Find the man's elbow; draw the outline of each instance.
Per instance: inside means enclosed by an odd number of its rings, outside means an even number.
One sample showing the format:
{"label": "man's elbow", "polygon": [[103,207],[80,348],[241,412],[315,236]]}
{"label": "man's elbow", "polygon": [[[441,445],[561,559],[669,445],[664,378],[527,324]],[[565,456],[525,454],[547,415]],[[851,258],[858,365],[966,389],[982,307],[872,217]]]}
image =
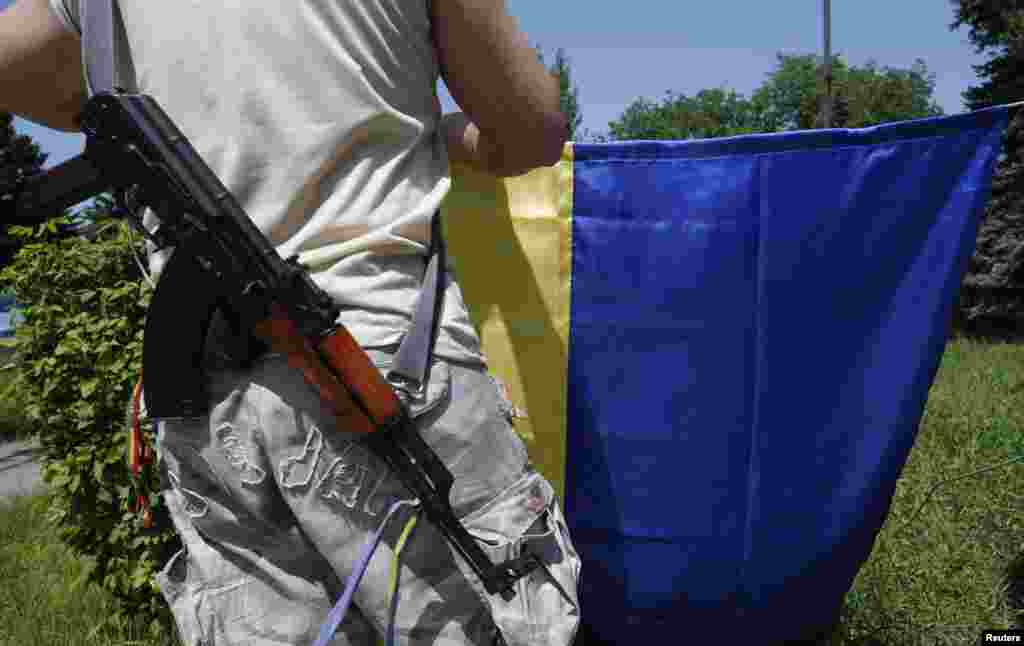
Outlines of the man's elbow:
{"label": "man's elbow", "polygon": [[81,134],[81,128],[77,118],[80,116],[80,110],[75,110],[61,113],[55,116],[48,122],[43,124],[52,129],[68,133],[72,133]]}
{"label": "man's elbow", "polygon": [[561,160],[565,144],[568,139],[568,131],[567,120],[561,112],[546,115],[540,119],[527,131],[522,133],[517,142],[515,160],[511,165],[515,169],[509,173],[515,176],[536,168],[553,166]]}
{"label": "man's elbow", "polygon": [[0,102],[0,111],[7,111],[34,123],[55,130],[72,133],[80,133],[80,128],[77,122],[77,118],[81,112],[87,99],[86,95],[76,96],[65,103],[56,105],[48,103],[39,102],[10,105]]}
{"label": "man's elbow", "polygon": [[52,127],[67,132],[80,132],[80,126],[78,119],[84,109],[89,97],[85,92],[76,93],[67,103],[65,103],[59,110]]}
{"label": "man's elbow", "polygon": [[543,130],[545,134],[542,140],[541,149],[543,154],[541,161],[541,166],[552,166],[561,160],[565,144],[568,140],[568,119],[564,113],[557,111],[546,118]]}

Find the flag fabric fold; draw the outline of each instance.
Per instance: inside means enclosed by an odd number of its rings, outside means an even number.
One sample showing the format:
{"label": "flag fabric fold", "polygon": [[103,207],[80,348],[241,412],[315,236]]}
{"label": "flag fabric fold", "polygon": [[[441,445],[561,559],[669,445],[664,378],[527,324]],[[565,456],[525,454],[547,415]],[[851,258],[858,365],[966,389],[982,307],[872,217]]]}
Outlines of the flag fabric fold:
{"label": "flag fabric fold", "polygon": [[562,494],[572,538],[583,560],[580,589],[583,620],[593,634],[611,643],[656,643],[714,630],[763,643],[791,641],[832,623],[887,514],[898,476],[908,456],[945,345],[953,302],[971,253],[1010,112],[1005,107],[855,130],[804,131],[697,141],[568,145],[559,165],[502,181],[461,168],[453,169],[454,188],[445,205],[445,222],[453,263],[494,372],[507,383],[513,403],[528,415],[516,421],[534,461]]}

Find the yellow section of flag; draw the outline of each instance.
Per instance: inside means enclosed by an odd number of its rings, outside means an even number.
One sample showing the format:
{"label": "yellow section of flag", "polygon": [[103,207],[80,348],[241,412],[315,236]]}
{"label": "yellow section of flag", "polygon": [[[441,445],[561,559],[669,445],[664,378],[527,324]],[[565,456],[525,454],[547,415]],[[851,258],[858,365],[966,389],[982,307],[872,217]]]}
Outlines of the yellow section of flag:
{"label": "yellow section of flag", "polygon": [[442,208],[445,235],[456,274],[473,321],[479,332],[491,372],[506,382],[513,405],[525,411],[526,418],[516,418],[516,430],[526,441],[532,461],[553,484],[560,499],[564,499],[564,477],[566,458],[566,406],[572,257],[571,230],[573,191],[573,146],[569,142],[558,165],[534,170],[520,177],[499,179],[456,164],[452,169],[453,187]]}

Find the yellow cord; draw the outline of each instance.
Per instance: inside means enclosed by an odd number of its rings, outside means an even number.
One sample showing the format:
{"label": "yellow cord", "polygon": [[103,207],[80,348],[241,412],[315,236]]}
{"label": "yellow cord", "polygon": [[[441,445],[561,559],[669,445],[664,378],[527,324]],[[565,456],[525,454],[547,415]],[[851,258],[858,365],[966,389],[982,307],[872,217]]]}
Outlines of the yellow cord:
{"label": "yellow cord", "polygon": [[[417,522],[418,514],[414,512],[406,524],[397,542],[392,560],[392,564],[389,579],[388,597],[393,604],[397,602],[396,593],[398,582],[400,567],[400,557],[406,542]],[[386,646],[384,638],[379,641],[379,646]],[[394,617],[395,611],[394,607],[389,614]]]}

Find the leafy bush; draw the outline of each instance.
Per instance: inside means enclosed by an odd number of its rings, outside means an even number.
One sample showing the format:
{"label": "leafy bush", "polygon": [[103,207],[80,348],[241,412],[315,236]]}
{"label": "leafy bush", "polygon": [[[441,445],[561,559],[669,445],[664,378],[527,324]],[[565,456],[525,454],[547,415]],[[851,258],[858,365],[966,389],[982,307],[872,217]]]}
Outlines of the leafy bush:
{"label": "leafy bush", "polygon": [[[24,319],[16,329],[16,360],[19,365],[15,388],[32,436],[41,445],[43,478],[49,485],[49,520],[60,539],[77,554],[91,557],[86,581],[100,585],[118,599],[122,617],[107,617],[107,621],[143,616],[153,631],[166,631],[172,623],[153,576],[181,544],[158,497],[152,496],[153,526],[144,530],[140,514],[131,511],[138,491],[157,491],[158,478],[153,464],[145,466],[139,478],[133,477],[127,461],[128,435],[127,414],[131,393],[141,369],[144,318],[152,294],[131,254],[142,251],[142,240],[133,240],[126,223],[111,218],[103,203],[94,212],[99,226],[90,239],[60,235],[61,218],[54,218],[36,230],[12,227],[11,233],[24,244],[9,267],[0,272],[0,289],[9,289],[24,308]],[[152,429],[147,422],[143,431],[152,444]]]}

